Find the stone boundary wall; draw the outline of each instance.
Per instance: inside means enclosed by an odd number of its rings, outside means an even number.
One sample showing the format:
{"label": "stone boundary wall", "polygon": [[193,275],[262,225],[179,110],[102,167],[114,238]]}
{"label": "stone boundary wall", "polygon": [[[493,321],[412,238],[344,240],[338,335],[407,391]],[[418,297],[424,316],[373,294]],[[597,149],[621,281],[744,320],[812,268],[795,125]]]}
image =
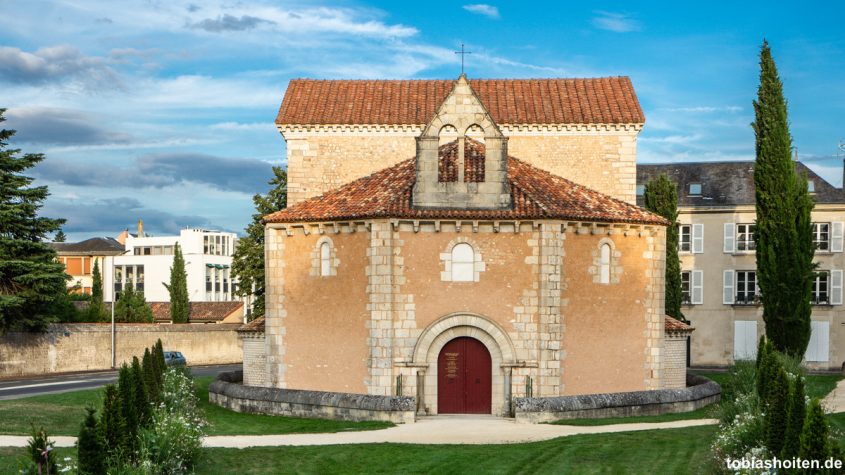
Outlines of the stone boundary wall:
{"label": "stone boundary wall", "polygon": [[353,421],[377,420],[398,423],[415,423],[416,400],[412,397],[402,396],[384,396],[275,388],[246,386],[242,385],[243,371],[223,372],[209,387],[209,402],[239,412]]}
{"label": "stone boundary wall", "polygon": [[721,387],[716,383],[706,378],[695,375],[687,375],[687,387],[682,389],[667,389],[646,391],[540,398],[514,398],[514,414],[517,422],[534,423],[554,421],[564,419],[621,417],[689,412],[719,401],[721,394]]}
{"label": "stone boundary wall", "polygon": [[[0,378],[10,378],[22,376],[85,371],[107,370],[111,368],[111,323],[106,323],[52,324],[44,333],[10,332],[0,337]],[[116,361],[118,367],[124,362],[131,362],[133,356],[142,357],[145,348],[154,345],[157,339],[161,339],[165,350],[181,351],[190,365],[205,365],[239,363],[243,360],[242,344],[236,330],[241,325],[235,324],[116,324]]]}

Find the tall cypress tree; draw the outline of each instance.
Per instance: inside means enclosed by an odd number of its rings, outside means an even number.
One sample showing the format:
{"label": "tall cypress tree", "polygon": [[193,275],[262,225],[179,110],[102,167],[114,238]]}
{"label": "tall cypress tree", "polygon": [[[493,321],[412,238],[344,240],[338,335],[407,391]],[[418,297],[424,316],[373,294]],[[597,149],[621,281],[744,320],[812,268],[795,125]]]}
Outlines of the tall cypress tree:
{"label": "tall cypress tree", "polygon": [[159,386],[158,379],[156,375],[157,370],[156,366],[156,362],[152,355],[149,348],[146,348],[142,360],[142,371],[145,388],[147,396],[150,402],[157,402],[159,399]]}
{"label": "tall cypress tree", "polygon": [[187,287],[187,274],[185,268],[185,262],[180,247],[177,242],[174,251],[174,259],[173,264],[170,270],[170,280],[169,284],[164,284],[170,295],[170,310],[172,323],[188,323],[189,318],[190,306]]}
{"label": "tall cypress tree", "polygon": [[236,295],[245,296],[252,294],[254,298],[251,319],[257,318],[264,315],[265,309],[264,226],[262,222],[263,217],[287,207],[287,172],[279,167],[272,167],[273,177],[268,183],[272,188],[265,197],[259,194],[252,196],[256,209],[252,222],[246,227],[246,236],[240,239],[234,253],[231,271],[233,277],[239,279]]}
{"label": "tall cypress tree", "polygon": [[803,377],[797,376],[791,388],[787,422],[783,448],[781,452],[781,459],[786,460],[797,456],[800,451],[800,438],[806,414],[806,407]]}
{"label": "tall cypress tree", "polygon": [[760,81],[757,99],[754,103],[755,117],[754,123],[756,160],[754,174],[757,220],[754,238],[756,245],[757,279],[761,290],[766,334],[778,350],[796,356],[803,356],[809,342],[814,248],[812,234],[811,212],[814,205],[808,192],[806,177],[797,176],[791,156],[792,141],[788,126],[787,105],[783,95],[783,88],[768,43],[764,40],[760,55]]}
{"label": "tall cypress tree", "polygon": [[95,417],[96,410],[90,407],[86,407],[87,414],[80,430],[77,447],[78,463],[79,473],[87,475],[104,475],[106,471],[103,454],[103,446],[100,435],[97,430],[97,421]]}
{"label": "tall cypress tree", "polygon": [[787,408],[789,397],[789,383],[785,370],[780,366],[770,382],[768,389],[767,405],[765,411],[766,445],[770,453],[775,454],[780,454],[783,447],[787,424]]}
{"label": "tall cypress tree", "polygon": [[[0,129],[0,333],[10,330],[44,330],[47,324],[57,320],[65,297],[67,276],[63,264],[57,262],[55,250],[45,243],[48,234],[57,231],[65,220],[39,217],[38,212],[49,193],[46,186],[32,187],[33,178],[20,174],[45,159],[42,154],[25,154],[20,157],[18,149],[7,149],[10,138],[15,134],[14,130]],[[5,109],[0,109],[0,124],[5,120],[3,116]]]}
{"label": "tall cypress tree", "polygon": [[822,462],[830,456],[831,450],[829,438],[830,429],[823,410],[818,399],[813,399],[810,404],[804,423],[800,441],[801,446],[799,452],[799,457],[806,460],[818,460]]}
{"label": "tall cypress tree", "polygon": [[664,173],[648,182],[645,187],[644,196],[644,203],[646,208],[668,220],[671,224],[667,227],[666,234],[665,290],[665,313],[674,318],[684,321],[686,320],[681,311],[682,299],[683,301],[680,263],[678,252],[679,231],[677,223],[678,210],[677,205],[678,200],[676,184],[671,181]]}
{"label": "tall cypress tree", "polygon": [[87,313],[89,322],[98,322],[106,320],[106,313],[103,298],[103,291],[102,276],[99,267],[99,261],[95,259],[92,271],[92,292]]}
{"label": "tall cypress tree", "polygon": [[118,389],[122,414],[122,418],[124,422],[127,441],[126,446],[129,452],[133,452],[137,446],[137,437],[140,420],[136,403],[136,388],[131,368],[125,362],[121,367],[118,376]]}
{"label": "tall cypress tree", "polygon": [[128,450],[128,441],[125,422],[120,394],[116,386],[111,384],[106,386],[104,396],[102,412],[97,426],[107,454],[112,455]]}
{"label": "tall cypress tree", "polygon": [[133,403],[136,410],[139,426],[146,426],[149,420],[150,411],[148,395],[146,389],[145,380],[140,362],[137,356],[133,356],[132,364],[130,368],[132,385],[134,386],[134,398]]}

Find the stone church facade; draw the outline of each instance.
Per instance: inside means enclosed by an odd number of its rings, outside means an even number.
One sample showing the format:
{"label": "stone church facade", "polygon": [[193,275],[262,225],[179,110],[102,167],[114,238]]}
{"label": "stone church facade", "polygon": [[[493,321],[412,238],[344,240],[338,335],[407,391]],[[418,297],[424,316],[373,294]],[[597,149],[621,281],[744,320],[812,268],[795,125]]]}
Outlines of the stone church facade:
{"label": "stone church facade", "polygon": [[255,322],[245,330],[244,384],[248,385],[389,396],[416,396],[419,413],[476,412],[506,415],[511,399],[522,396],[545,397],[658,389],[683,385],[682,378],[664,378],[664,294],[665,220],[635,206],[636,137],[645,120],[628,78],[468,81],[463,76],[456,81],[291,81],[276,122],[288,145],[289,208],[265,217],[267,294],[263,338],[259,338]]}

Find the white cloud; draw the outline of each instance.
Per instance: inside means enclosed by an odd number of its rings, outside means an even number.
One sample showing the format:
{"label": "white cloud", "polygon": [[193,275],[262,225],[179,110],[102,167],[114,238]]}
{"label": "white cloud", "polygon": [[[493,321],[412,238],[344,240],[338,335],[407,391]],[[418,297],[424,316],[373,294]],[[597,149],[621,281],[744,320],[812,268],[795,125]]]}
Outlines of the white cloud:
{"label": "white cloud", "polygon": [[639,22],[630,18],[628,14],[604,11],[595,11],[596,16],[592,20],[593,25],[600,29],[620,33],[636,31],[642,30]]}
{"label": "white cloud", "polygon": [[39,49],[32,53],[14,47],[0,46],[0,79],[8,82],[29,84],[36,83],[58,82],[68,80],[76,80],[92,88],[98,88],[105,87],[112,88],[121,86],[116,72],[109,65],[105,58],[85,56],[75,47],[68,45],[57,45]]}
{"label": "white cloud", "polygon": [[500,14],[497,7],[486,4],[469,4],[463,6],[463,9],[475,14],[479,14],[491,18],[496,19],[500,18]]}

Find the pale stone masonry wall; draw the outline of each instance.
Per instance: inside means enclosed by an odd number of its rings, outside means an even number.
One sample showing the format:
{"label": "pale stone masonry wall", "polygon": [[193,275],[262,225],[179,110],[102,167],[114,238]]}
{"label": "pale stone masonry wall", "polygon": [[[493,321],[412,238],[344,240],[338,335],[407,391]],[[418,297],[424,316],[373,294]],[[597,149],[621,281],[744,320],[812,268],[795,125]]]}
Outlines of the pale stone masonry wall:
{"label": "pale stone masonry wall", "polygon": [[[422,127],[351,127],[347,128],[326,126],[303,130],[281,128],[287,144],[288,176],[288,201],[289,205],[320,195],[339,186],[414,157],[416,153],[416,138],[422,131]],[[508,154],[535,166],[626,202],[635,203],[636,171],[636,150],[639,127],[629,126],[609,127],[583,126],[571,131],[567,126],[521,127],[498,124],[507,139]]]}
{"label": "pale stone masonry wall", "polygon": [[266,385],[282,388],[286,387],[285,375],[286,371],[285,358],[286,350],[284,342],[285,332],[284,320],[286,316],[284,288],[285,288],[284,259],[285,235],[284,237],[281,230],[265,227],[265,328],[266,366]]}
{"label": "pale stone masonry wall", "polygon": [[243,384],[249,386],[267,386],[266,361],[265,334],[262,332],[242,332],[241,337],[243,344]]}
{"label": "pale stone masonry wall", "polygon": [[368,281],[367,292],[369,296],[368,309],[370,313],[368,346],[370,351],[368,366],[369,379],[367,383],[369,394],[389,396],[394,385],[393,376],[393,295],[395,291],[393,277],[393,233],[389,221],[373,221],[370,230],[370,245],[367,250],[369,265],[367,269]]}
{"label": "pale stone masonry wall", "polygon": [[664,389],[673,389],[686,387],[686,347],[687,334],[667,333],[664,340],[664,351],[662,380]]}
{"label": "pale stone masonry wall", "polygon": [[653,228],[653,231],[646,237],[648,244],[648,250],[643,253],[644,260],[652,264],[645,271],[650,283],[647,289],[647,300],[646,325],[647,329],[646,342],[646,370],[649,372],[645,382],[646,389],[660,389],[662,361],[665,326],[665,246],[666,238],[665,227]]}

